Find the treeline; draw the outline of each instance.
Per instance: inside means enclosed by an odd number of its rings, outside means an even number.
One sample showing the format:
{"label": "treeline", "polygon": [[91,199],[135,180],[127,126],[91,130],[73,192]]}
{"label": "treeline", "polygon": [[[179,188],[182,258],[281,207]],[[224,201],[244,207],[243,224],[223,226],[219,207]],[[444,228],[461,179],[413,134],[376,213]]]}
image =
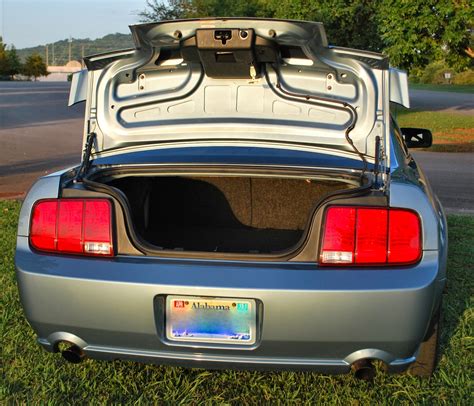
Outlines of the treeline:
{"label": "treeline", "polygon": [[47,68],[40,55],[34,54],[28,56],[24,62],[21,61],[18,55],[16,48],[12,45],[9,49],[3,42],[2,37],[0,37],[0,80],[6,80],[13,79],[15,75],[20,74],[28,78],[34,77],[35,81],[38,77],[48,75]]}
{"label": "treeline", "polygon": [[[324,23],[329,42],[333,45],[383,52],[389,56],[391,64],[409,71],[412,78],[422,82],[432,77],[439,81],[443,81],[443,72],[448,70],[457,78],[463,78],[469,82],[473,81],[473,60],[474,10],[469,0],[249,0],[147,0],[145,8],[139,15],[143,22],[187,18],[222,16],[233,17],[245,16],[319,21]],[[39,55],[50,65],[65,65],[70,59],[79,60],[86,55],[133,47],[131,35],[116,33],[95,40],[87,39],[67,39],[46,45],[18,50],[3,48],[3,55],[7,54],[9,69],[18,69],[18,64],[33,64],[27,59],[35,55],[34,62],[39,66]],[[0,75],[11,76],[1,65],[6,63],[4,57],[0,60]],[[429,75],[425,72],[436,72]]]}
{"label": "treeline", "polygon": [[40,54],[44,60],[48,59],[48,65],[64,66],[69,60],[69,50],[71,50],[71,60],[81,60],[83,56],[92,55],[113,50],[124,49],[133,47],[133,42],[130,34],[115,33],[93,40],[88,38],[84,39],[66,39],[47,44],[34,47],[25,48],[17,50],[18,55],[21,61],[25,61],[27,57],[33,54]]}
{"label": "treeline", "polygon": [[18,57],[15,47],[12,46],[10,50],[7,50],[6,45],[2,43],[4,42],[0,36],[0,79],[11,78],[16,74],[20,72],[21,68],[21,63]]}
{"label": "treeline", "polygon": [[383,52],[389,56],[392,65],[409,70],[422,68],[436,61],[442,61],[448,66],[456,71],[462,71],[472,67],[474,54],[473,47],[474,8],[471,0],[251,0],[148,0],[146,9],[139,15],[144,22],[168,19],[214,16],[233,16],[266,17],[319,21],[324,23],[329,42],[334,45]]}

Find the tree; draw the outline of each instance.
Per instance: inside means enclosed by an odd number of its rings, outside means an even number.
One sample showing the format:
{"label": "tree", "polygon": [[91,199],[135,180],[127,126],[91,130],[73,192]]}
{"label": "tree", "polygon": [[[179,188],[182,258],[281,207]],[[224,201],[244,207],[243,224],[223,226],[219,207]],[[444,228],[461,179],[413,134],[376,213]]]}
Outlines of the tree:
{"label": "tree", "polygon": [[392,64],[409,70],[416,67],[424,67],[432,61],[444,59],[450,66],[459,70],[469,65],[472,58],[469,54],[471,35],[470,31],[474,25],[473,10],[469,0],[381,0],[379,18],[380,32],[385,45],[384,51],[389,55]]}
{"label": "tree", "polygon": [[158,0],[147,0],[145,9],[138,14],[142,22],[147,22],[176,19],[185,18],[191,18],[195,12],[193,5],[191,0],[170,0],[166,2]]}
{"label": "tree", "polygon": [[170,0],[167,2],[160,0],[147,0],[146,9],[139,13],[142,21],[147,22],[175,19],[205,17],[216,17],[263,16],[262,11],[266,9],[266,4],[269,0],[256,0],[252,1],[244,0]]}
{"label": "tree", "polygon": [[7,67],[5,74],[9,76],[13,79],[13,76],[21,72],[22,66],[20,60],[16,51],[16,48],[12,45],[10,49],[6,51]]}
{"label": "tree", "polygon": [[327,34],[329,43],[334,45],[376,51],[381,51],[383,47],[383,42],[378,32],[377,17],[379,0],[281,0],[277,1],[269,1],[267,7],[273,10],[274,17],[297,19],[323,22]]}
{"label": "tree", "polygon": [[8,60],[6,50],[6,45],[3,43],[3,39],[0,35],[0,78],[8,76]]}
{"label": "tree", "polygon": [[474,13],[471,4],[472,0],[256,0],[252,1],[234,0],[171,0],[167,2],[163,0],[147,0],[147,9],[140,14],[144,21],[153,21],[177,18],[191,18],[213,16],[244,16],[275,17],[285,19],[297,19],[324,22],[330,44],[388,53],[392,65],[406,69],[423,68],[431,62],[443,60],[456,70],[462,70],[471,64],[474,54],[472,42],[472,29],[474,25]]}
{"label": "tree", "polygon": [[382,49],[382,42],[378,34],[376,22],[377,1],[365,0],[259,0],[252,1],[238,0],[173,0],[168,3],[157,0],[148,0],[146,9],[140,15],[144,21],[152,21],[176,18],[190,18],[214,16],[241,17],[271,17],[307,20],[324,22],[330,42],[335,45],[360,48],[376,51]]}
{"label": "tree", "polygon": [[213,17],[254,17],[258,15],[260,16],[264,6],[264,2],[260,0],[249,1],[247,0],[196,0],[192,2],[195,5],[197,14],[196,17],[200,16]]}
{"label": "tree", "polygon": [[21,63],[15,48],[12,44],[11,49],[7,49],[7,45],[3,43],[2,37],[0,37],[0,78],[6,79],[11,78],[12,80],[14,75],[20,72],[21,68]]}
{"label": "tree", "polygon": [[35,81],[36,81],[38,77],[42,76],[46,76],[49,74],[46,65],[43,61],[42,57],[38,54],[33,54],[27,58],[25,63],[23,67],[23,74],[29,77],[34,77]]}

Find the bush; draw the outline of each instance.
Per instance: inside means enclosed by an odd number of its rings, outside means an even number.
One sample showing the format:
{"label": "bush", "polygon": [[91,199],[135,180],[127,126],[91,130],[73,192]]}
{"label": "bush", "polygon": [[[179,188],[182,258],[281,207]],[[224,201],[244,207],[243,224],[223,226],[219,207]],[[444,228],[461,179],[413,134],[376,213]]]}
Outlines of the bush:
{"label": "bush", "polygon": [[413,68],[412,70],[411,68],[409,75],[409,79],[410,83],[420,83],[421,77],[423,73],[423,70],[420,68]]}
{"label": "bush", "polygon": [[457,73],[454,77],[453,83],[457,85],[474,85],[474,69],[470,69],[463,72]]}
{"label": "bush", "polygon": [[410,72],[410,76],[409,78],[411,83],[432,84],[448,84],[448,80],[443,76],[447,71],[452,75],[449,83],[459,85],[474,85],[474,69],[469,69],[465,71],[456,73],[443,61],[437,61],[431,63],[424,68],[413,68]]}
{"label": "bush", "polygon": [[38,54],[34,54],[27,57],[27,58],[22,70],[22,74],[28,77],[34,77],[35,82],[39,76],[45,76],[49,75],[46,64],[43,61],[42,57]]}
{"label": "bush", "polygon": [[444,62],[440,61],[429,63],[426,67],[422,73],[420,79],[420,83],[427,84],[446,84],[447,82],[444,76],[445,72],[450,72],[454,76],[452,70]]}

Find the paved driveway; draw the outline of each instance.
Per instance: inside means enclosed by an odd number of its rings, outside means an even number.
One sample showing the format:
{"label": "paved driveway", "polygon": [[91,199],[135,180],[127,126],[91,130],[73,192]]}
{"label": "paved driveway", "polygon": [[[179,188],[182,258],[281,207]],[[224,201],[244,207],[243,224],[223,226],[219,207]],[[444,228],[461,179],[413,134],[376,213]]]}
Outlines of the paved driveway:
{"label": "paved driveway", "polygon": [[447,212],[465,213],[474,214],[474,153],[413,152],[415,159],[427,176],[432,187],[442,203]]}
{"label": "paved driveway", "polygon": [[[21,197],[37,177],[64,167],[73,165],[80,161],[84,107],[83,103],[71,108],[67,107],[69,82],[0,82],[0,197]],[[435,191],[439,195],[443,205],[451,211],[474,212],[473,154],[464,154],[420,152],[415,154],[428,176]],[[437,110],[454,110],[468,114],[474,114],[474,102],[472,95],[441,92],[411,91],[413,107],[427,107]]]}
{"label": "paved driveway", "polygon": [[70,83],[66,82],[0,82],[0,198],[7,197],[21,196],[30,186],[35,179],[44,174],[80,161],[84,107],[83,103],[71,108],[67,108],[67,103]]}
{"label": "paved driveway", "polygon": [[410,89],[410,99],[411,107],[425,110],[440,111],[450,111],[462,114],[474,115],[474,94],[465,93],[445,92],[418,90]]}

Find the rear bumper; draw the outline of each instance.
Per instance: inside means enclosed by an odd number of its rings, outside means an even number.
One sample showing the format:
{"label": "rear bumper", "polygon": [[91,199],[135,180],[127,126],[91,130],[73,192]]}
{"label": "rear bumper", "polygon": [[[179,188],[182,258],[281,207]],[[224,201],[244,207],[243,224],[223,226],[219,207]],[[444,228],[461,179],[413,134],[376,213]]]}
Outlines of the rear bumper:
{"label": "rear bumper", "polygon": [[[283,370],[312,371],[334,374],[344,374],[350,371],[352,362],[359,359],[369,358],[365,356],[360,357],[354,354],[354,361],[334,359],[298,358],[287,357],[281,358],[269,356],[258,357],[254,356],[239,356],[232,354],[209,354],[174,351],[148,351],[129,348],[87,345],[84,351],[87,356],[94,359],[111,361],[119,359],[161,365],[167,365],[196,368],[217,369],[231,369],[272,371]],[[416,352],[413,356],[401,359],[394,359],[386,365],[389,373],[397,373],[405,371],[416,359]],[[60,336],[47,339],[38,339],[39,344],[50,352],[56,352],[51,340]],[[371,355],[371,359],[378,359],[376,350]],[[70,336],[69,342],[77,341],[76,337]],[[384,353],[379,354],[384,357]]]}
{"label": "rear bumper", "polygon": [[[26,237],[18,237],[16,260],[18,282],[22,301],[27,318],[39,337],[40,344],[54,352],[58,341],[70,341],[84,349],[87,356],[99,359],[121,359],[195,367],[259,369],[308,369],[331,373],[343,373],[349,371],[351,363],[361,358],[375,358],[384,361],[392,372],[402,371],[411,363],[424,336],[444,281],[438,279],[438,251],[425,251],[422,261],[414,267],[399,269],[319,269],[312,263],[253,263],[182,260],[142,257],[119,257],[112,259],[94,259],[40,255],[30,251]],[[262,302],[259,339],[253,347],[200,346],[188,347],[168,342],[163,334],[164,315],[156,303],[157,297],[169,294],[253,298]]]}

